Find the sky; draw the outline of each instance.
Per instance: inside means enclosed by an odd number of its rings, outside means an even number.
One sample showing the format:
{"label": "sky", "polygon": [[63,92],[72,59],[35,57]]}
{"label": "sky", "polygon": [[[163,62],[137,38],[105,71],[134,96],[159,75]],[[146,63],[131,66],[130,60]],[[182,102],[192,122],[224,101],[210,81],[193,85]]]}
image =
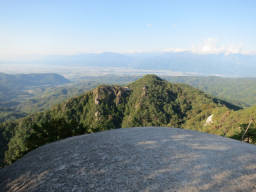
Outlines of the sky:
{"label": "sky", "polygon": [[221,52],[228,53],[256,54],[256,0],[250,0],[135,0],[45,0],[0,0],[0,59],[12,59],[18,57],[28,57],[44,55],[69,55],[85,53],[115,52],[126,53],[143,52],[166,51],[178,52],[181,51],[191,51],[197,53],[219,53]]}

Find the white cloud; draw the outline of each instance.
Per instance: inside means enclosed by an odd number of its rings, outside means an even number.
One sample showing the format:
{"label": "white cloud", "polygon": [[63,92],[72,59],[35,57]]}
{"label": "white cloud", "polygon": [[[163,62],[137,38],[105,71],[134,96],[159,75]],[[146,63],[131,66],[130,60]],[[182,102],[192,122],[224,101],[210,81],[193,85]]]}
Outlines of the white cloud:
{"label": "white cloud", "polygon": [[146,24],[147,27],[152,27],[152,24]]}
{"label": "white cloud", "polygon": [[205,40],[202,43],[197,46],[193,46],[191,51],[195,53],[204,54],[217,54],[221,53],[228,54],[233,54],[242,53],[242,48],[241,46],[233,45],[219,45],[219,41],[215,38],[209,38]]}
{"label": "white cloud", "polygon": [[222,53],[227,55],[232,54],[256,54],[256,52],[254,51],[250,51],[243,49],[244,48],[240,45],[226,44],[222,44],[215,38],[207,38],[200,43],[196,45],[194,45],[189,49],[175,48],[171,48],[165,49],[162,51],[171,52],[184,52],[186,51],[198,54],[218,54]]}

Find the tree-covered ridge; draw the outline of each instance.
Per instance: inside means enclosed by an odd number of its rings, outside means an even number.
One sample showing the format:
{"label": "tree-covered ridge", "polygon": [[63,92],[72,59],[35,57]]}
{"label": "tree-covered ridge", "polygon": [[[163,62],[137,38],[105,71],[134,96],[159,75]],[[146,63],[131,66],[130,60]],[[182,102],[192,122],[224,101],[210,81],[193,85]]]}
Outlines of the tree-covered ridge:
{"label": "tree-covered ridge", "polygon": [[[125,116],[123,123],[123,127],[140,126],[165,126],[182,127],[186,120],[193,118],[196,115],[201,115],[203,111],[212,109],[221,106],[225,106],[223,101],[213,98],[206,94],[202,92],[187,85],[181,84],[172,84],[157,77],[152,75],[148,75],[141,79],[140,79],[129,85],[129,89],[133,90],[131,95],[127,104]],[[229,108],[237,109],[236,106],[230,104]]]}
{"label": "tree-covered ridge", "polygon": [[47,111],[33,114],[19,120],[6,122],[0,125],[0,137],[2,137],[1,150],[1,158],[4,158],[6,163],[11,163],[22,156],[29,151],[47,143],[71,136],[87,133],[96,132],[115,128],[141,126],[163,126],[180,127],[193,129],[197,129],[203,125],[207,117],[215,111],[220,109],[231,110],[237,107],[212,97],[198,90],[187,85],[179,84],[172,84],[154,75],[147,75],[125,87],[113,85],[103,85],[80,96],[72,98],[65,102],[57,105]]}
{"label": "tree-covered ridge", "polygon": [[165,76],[164,78],[171,82],[176,83],[182,83],[190,85],[216,97],[220,98],[233,103],[240,106],[246,107],[254,105],[256,105],[256,79],[254,78],[229,78],[210,76],[205,77],[203,76],[183,76],[175,77]]}
{"label": "tree-covered ridge", "polygon": [[65,84],[71,82],[68,80],[60,75],[52,73],[32,74],[10,74],[0,73],[0,102],[5,102],[12,99],[17,97],[17,95],[29,95],[29,90],[32,88],[36,87],[40,87],[55,86]]}
{"label": "tree-covered ridge", "polygon": [[36,86],[59,85],[71,82],[62,76],[54,73],[41,73],[35,74],[37,73],[31,74],[10,74],[0,73],[0,88],[2,88],[2,87],[7,89],[11,88],[16,90],[19,89],[23,89],[27,87]]}
{"label": "tree-covered ridge", "polygon": [[0,122],[7,120],[23,117],[27,116],[29,114],[50,109],[51,107],[64,101],[75,96],[78,96],[83,94],[87,91],[97,87],[103,82],[107,84],[126,84],[133,81],[137,78],[130,76],[125,77],[115,76],[99,76],[95,77],[91,76],[89,77],[85,77],[74,82],[62,85],[55,86],[53,83],[48,86],[44,84],[40,84],[37,86],[30,86],[30,84],[25,84],[25,87],[21,89],[20,88],[12,87],[12,84],[8,84],[8,91],[1,90],[1,81],[0,84]]}
{"label": "tree-covered ridge", "polygon": [[[47,104],[41,99],[36,100],[32,98],[36,95],[41,96],[44,91],[42,90],[47,90],[50,88],[65,84],[71,82],[60,75],[52,73],[30,74],[10,74],[0,73],[0,122],[1,122],[26,116],[26,115],[32,111],[39,111],[42,107],[45,108],[45,106],[51,104],[48,97]],[[63,92],[58,100],[61,100],[61,96],[65,94]],[[27,101],[31,98],[30,102]],[[58,94],[57,90],[55,94]],[[37,105],[33,103],[39,103]]]}
{"label": "tree-covered ridge", "polygon": [[[254,107],[247,108],[242,110],[234,111],[227,110],[226,108],[221,109],[217,109],[212,113],[213,115],[212,122],[207,125],[204,126],[199,129],[198,130],[214,134],[222,135],[225,136],[230,137],[241,140],[245,130],[251,119],[255,119],[256,117],[256,106],[252,106]],[[250,127],[249,132],[250,130],[250,132],[254,130],[256,131],[256,126],[254,122]],[[255,141],[256,137],[256,133],[254,139],[249,143],[256,143]]]}
{"label": "tree-covered ridge", "polygon": [[[20,118],[32,113],[47,110],[53,106],[62,102],[70,98],[84,94],[84,92],[96,87],[104,82],[106,84],[111,84],[126,85],[140,78],[134,75],[127,76],[105,75],[103,76],[88,76],[80,77],[74,82],[58,86],[51,85],[50,87],[46,86],[31,86],[21,90],[13,88],[11,93],[0,89],[0,122],[10,119]],[[175,77],[167,76],[162,77],[172,83],[184,83],[196,88],[197,88],[206,93],[234,104],[243,107],[247,107],[256,104],[255,96],[256,94],[256,78],[233,78],[215,77],[193,76],[179,76]]]}
{"label": "tree-covered ridge", "polygon": [[[7,163],[10,163],[23,155],[27,152],[41,145],[64,138],[80,134],[89,133],[120,127],[124,111],[126,98],[129,94],[129,89],[118,86],[100,86],[95,89],[81,96],[73,98],[61,104],[55,106],[50,110],[43,112],[33,114],[20,120],[4,122],[4,123],[0,125],[0,135],[3,137],[1,145],[1,157],[3,157],[6,150],[5,157]],[[16,133],[12,133],[14,129]],[[8,149],[6,152],[7,146],[8,143]]]}

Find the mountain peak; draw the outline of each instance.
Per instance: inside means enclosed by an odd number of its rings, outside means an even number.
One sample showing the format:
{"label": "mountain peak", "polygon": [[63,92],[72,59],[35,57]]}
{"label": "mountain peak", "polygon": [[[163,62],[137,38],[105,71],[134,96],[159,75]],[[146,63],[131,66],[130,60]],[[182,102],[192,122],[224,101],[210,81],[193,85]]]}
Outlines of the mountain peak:
{"label": "mountain peak", "polygon": [[156,75],[154,74],[148,74],[144,76],[140,79],[138,80],[151,81],[163,81],[163,79],[162,79]]}
{"label": "mountain peak", "polygon": [[129,85],[129,87],[134,88],[138,88],[139,86],[139,88],[147,86],[151,86],[160,85],[158,84],[163,85],[165,83],[166,83],[168,82],[162,79],[156,75],[152,74],[148,74],[150,75],[146,75],[134,82]]}

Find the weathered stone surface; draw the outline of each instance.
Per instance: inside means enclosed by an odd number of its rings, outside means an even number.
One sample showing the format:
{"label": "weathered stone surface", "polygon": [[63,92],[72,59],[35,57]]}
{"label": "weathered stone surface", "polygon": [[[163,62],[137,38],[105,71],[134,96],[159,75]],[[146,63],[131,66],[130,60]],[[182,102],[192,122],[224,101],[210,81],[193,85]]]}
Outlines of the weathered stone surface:
{"label": "weathered stone surface", "polygon": [[110,101],[108,100],[114,100],[116,105],[120,104],[121,102],[122,96],[126,96],[130,93],[130,89],[126,87],[114,86],[108,86],[104,85],[106,86],[101,86],[96,88],[93,92],[94,96],[94,102],[97,106],[98,105],[105,102],[106,103]]}
{"label": "weathered stone surface", "polygon": [[226,138],[187,130],[171,128],[158,128],[130,128],[114,130],[93,134],[74,137],[43,146],[29,153],[19,160],[10,166],[0,170],[0,190],[5,191],[69,191],[154,191],[233,191],[256,191],[256,146]]}

